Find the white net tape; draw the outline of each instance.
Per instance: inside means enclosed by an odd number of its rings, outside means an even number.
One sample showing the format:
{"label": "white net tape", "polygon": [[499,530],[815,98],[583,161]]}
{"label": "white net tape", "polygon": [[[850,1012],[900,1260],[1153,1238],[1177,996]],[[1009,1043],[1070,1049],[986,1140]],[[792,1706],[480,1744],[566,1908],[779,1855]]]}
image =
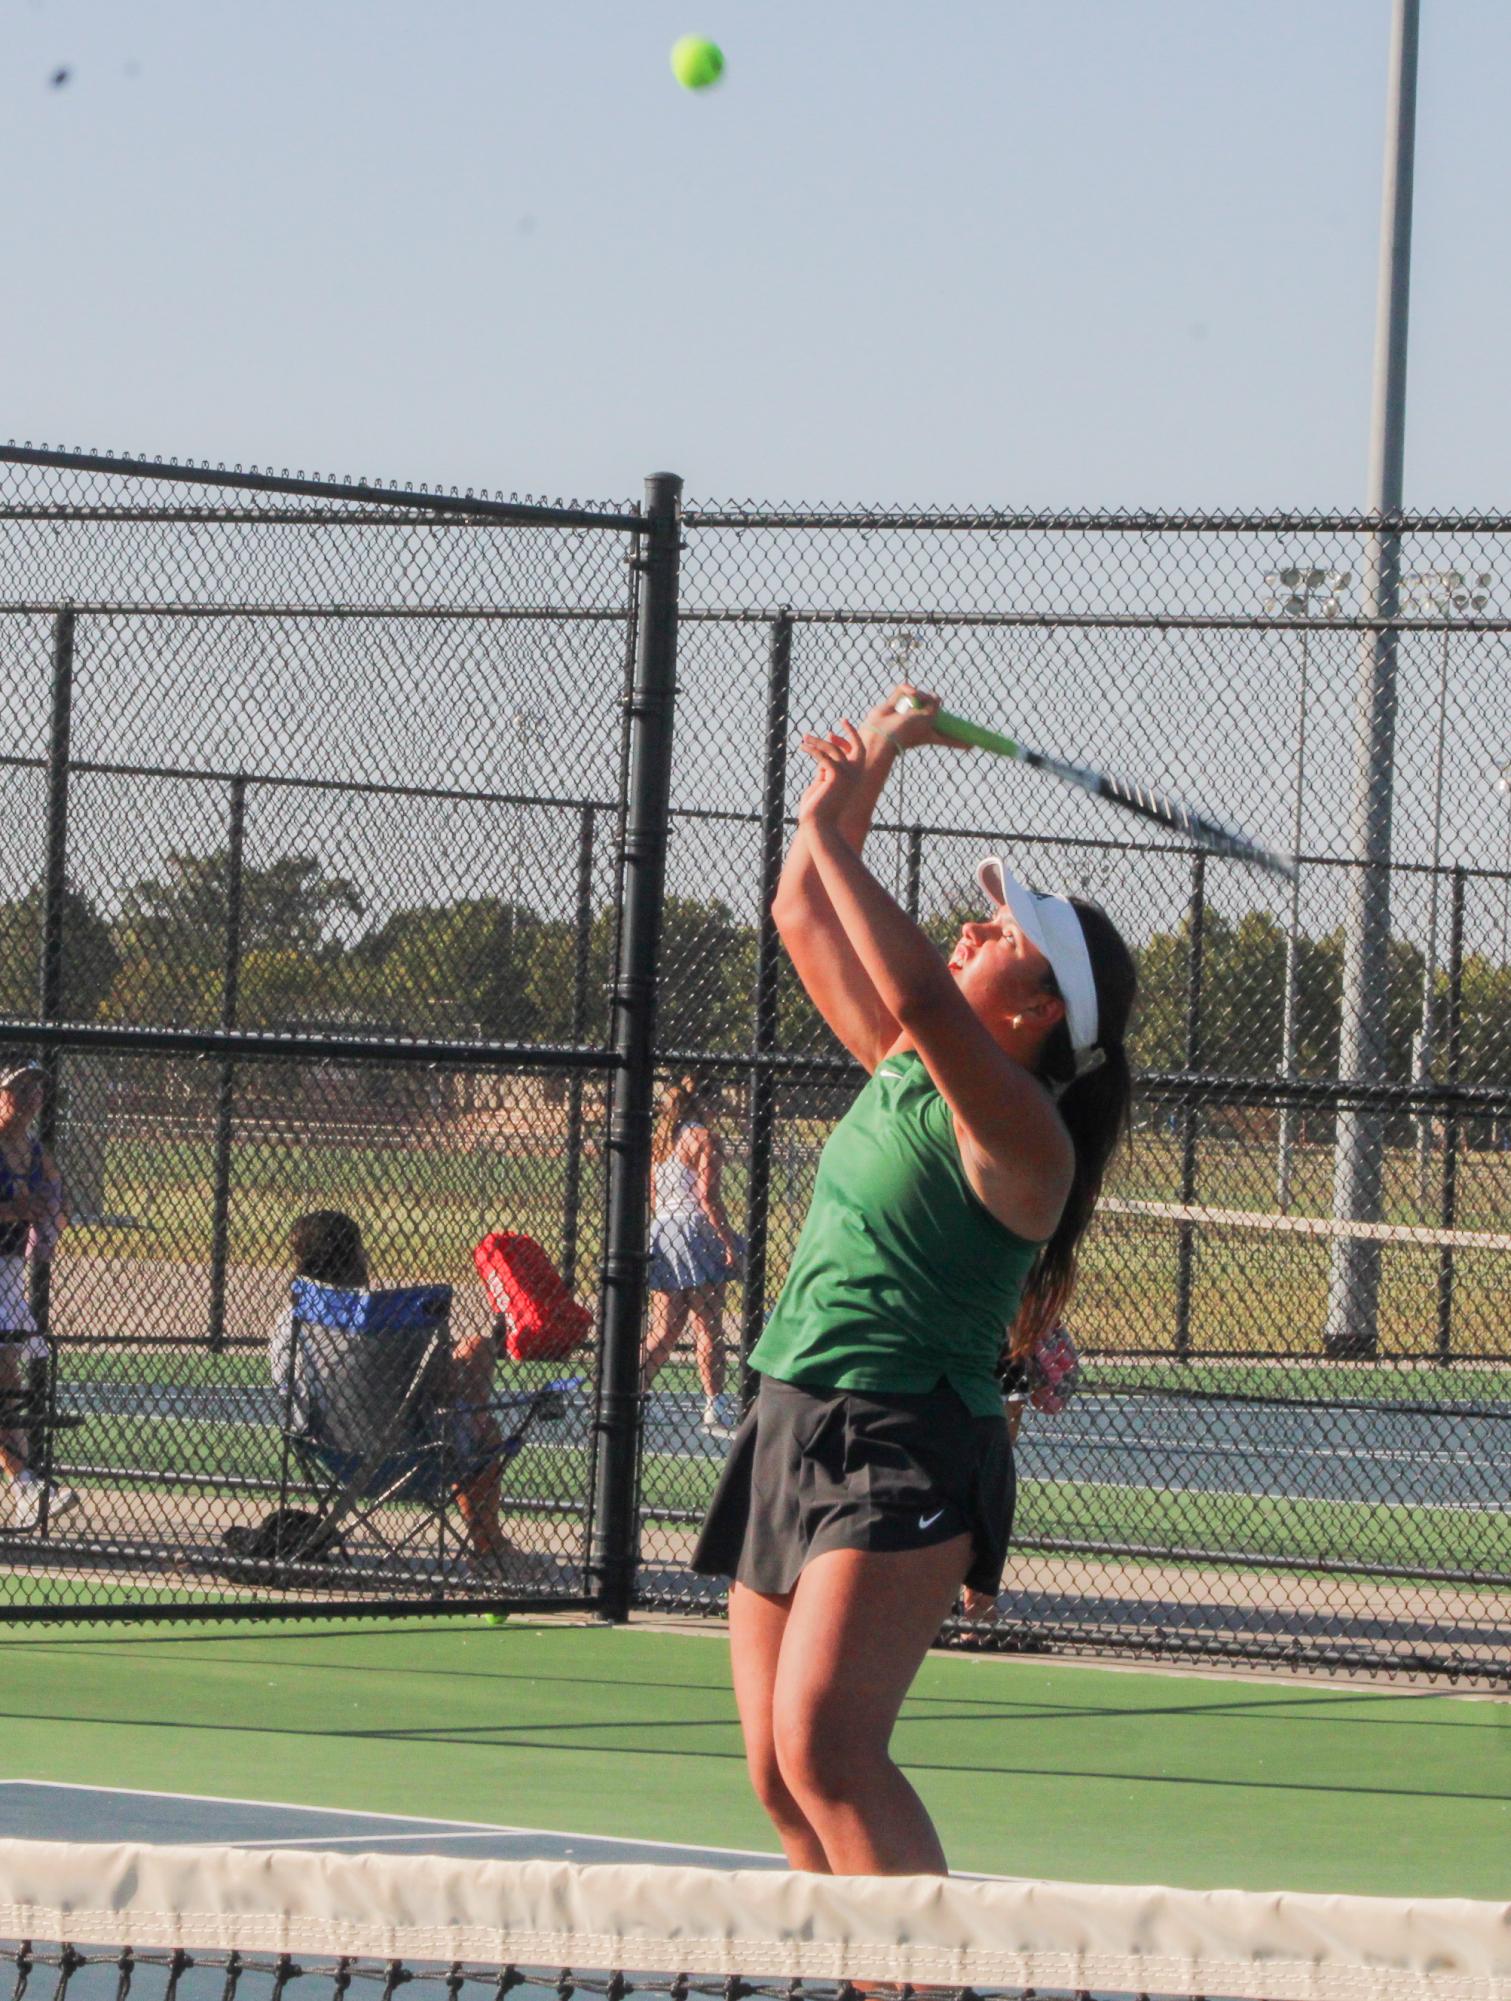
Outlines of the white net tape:
{"label": "white net tape", "polygon": [[0,1932],[5,1938],[115,1948],[335,1956],[372,1959],[836,1981],[886,1981],[938,1987],[1092,1990],[1114,1994],[1205,1995],[1308,2001],[1370,1996],[1402,2001],[1511,2001],[1511,1905],[1474,1902],[922,1878],[837,1878],[691,1868],[483,1862],[361,1854],[0,1841]]}

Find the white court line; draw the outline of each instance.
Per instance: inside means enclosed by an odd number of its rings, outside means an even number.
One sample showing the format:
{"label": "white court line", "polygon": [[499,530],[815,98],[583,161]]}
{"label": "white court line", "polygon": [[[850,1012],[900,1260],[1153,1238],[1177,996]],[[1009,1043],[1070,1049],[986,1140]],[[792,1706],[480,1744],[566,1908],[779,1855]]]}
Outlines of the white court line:
{"label": "white court line", "polygon": [[[735,1849],[693,1841],[678,1843],[645,1840],[635,1837],[588,1834],[578,1831],[498,1829],[451,1830],[446,1837],[450,1841],[498,1839],[501,1835],[518,1835],[553,1843],[579,1843],[589,1848],[643,1849],[652,1848],[684,1857],[690,1855],[720,1855],[769,1864],[784,1861],[780,1853]],[[361,1834],[318,1837],[320,1850],[348,1847],[361,1851],[371,1847],[421,1842],[434,1836],[433,1828],[429,1833],[366,1835]],[[298,1849],[318,1838],[312,1833],[303,1836],[266,1839],[246,1837],[214,1845],[256,1851],[282,1848]]]}
{"label": "white court line", "polygon": [[[580,1841],[591,1845],[628,1847],[657,1845],[675,1847],[680,1852],[689,1851],[728,1853],[757,1858],[758,1851],[704,1849],[702,1844],[659,1844],[641,1843],[633,1839],[569,1832],[460,1826],[448,1830],[448,1839],[492,1840],[502,1835],[522,1835],[560,1841]],[[408,1833],[335,1835],[318,1837],[322,1847],[361,1846],[416,1842],[432,1837],[434,1828],[429,1833],[418,1831]],[[309,1834],[302,1837],[281,1837],[265,1839],[247,1837],[219,1844],[235,1848],[272,1849],[282,1847],[298,1848],[315,1836]],[[360,1810],[355,1808],[352,1813],[360,1818]],[[776,1860],[774,1855],[762,1859]]]}
{"label": "white court line", "polygon": [[[628,1837],[621,1838],[571,1833],[546,1838],[625,1848],[646,1847],[672,1848],[679,1854],[723,1854],[780,1864],[784,1859],[777,1853],[724,1848],[701,1843],[673,1844],[647,1842]],[[425,1839],[421,1834],[403,1835],[341,1836],[323,1839],[322,1850],[350,1846],[365,1848],[385,1843],[394,1844]],[[301,1844],[298,1838],[273,1840],[245,1840],[217,1845],[259,1851],[281,1847],[298,1848]],[[956,1869],[950,1872],[957,1879],[984,1881],[1018,1881],[1023,1879]],[[489,1839],[496,1830],[456,1838]]]}
{"label": "white court line", "polygon": [[[230,1805],[267,1808],[291,1813],[322,1814],[349,1820],[355,1817],[426,1827],[499,1835],[609,1842],[680,1852],[695,1848],[704,1852],[771,1860],[771,1853],[698,1842],[675,1842],[627,1836],[590,1835],[578,1830],[549,1829],[439,1818],[420,1814],[401,1814],[354,1807],[325,1807],[283,1801],[102,1785],[31,1778],[0,1778],[0,1786],[27,1785],[99,1794],[178,1801],[206,1805]],[[279,1840],[254,1844],[258,1846],[297,1845]],[[246,1843],[223,1844],[242,1847]]]}
{"label": "white court line", "polygon": [[[567,1840],[655,1849],[683,1855],[693,1852],[737,1857],[765,1862],[781,1861],[777,1854],[701,1842],[678,1843],[640,1837],[591,1835],[575,1830],[544,1829],[397,1814],[359,1808],[338,1808],[225,1796],[14,1777],[0,1779],[0,1786],[32,1786],[89,1793],[190,1802],[203,1805],[226,1804],[346,1818],[359,1817],[455,1831],[475,1832],[477,1836],[515,1835],[556,1841]],[[297,1839],[279,1839],[209,1844],[240,1849],[301,1846]],[[952,1874],[971,1881],[1018,1881],[1022,1879],[956,1869]],[[334,1836],[327,1846],[362,1841],[362,1836]],[[398,1834],[368,1839],[393,1842],[422,1837]]]}

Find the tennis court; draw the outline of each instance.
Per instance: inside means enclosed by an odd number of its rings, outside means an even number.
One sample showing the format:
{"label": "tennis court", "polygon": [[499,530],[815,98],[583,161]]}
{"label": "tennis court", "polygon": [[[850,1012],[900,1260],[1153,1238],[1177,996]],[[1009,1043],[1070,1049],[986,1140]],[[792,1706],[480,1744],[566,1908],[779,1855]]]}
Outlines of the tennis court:
{"label": "tennis court", "polygon": [[[359,1847],[495,1858],[694,1862],[718,1867],[779,1866],[769,1828],[747,1785],[723,1632],[454,1619],[49,1633],[9,1629],[2,1640],[7,1784],[0,1786],[0,1834],[52,1839]],[[1501,1703],[1407,1689],[1155,1673],[997,1657],[933,1654],[906,1704],[896,1739],[901,1762],[935,1814],[956,1868],[997,1876],[1408,1897],[1504,1895],[1511,1844],[1511,1729]]]}
{"label": "tennis court", "polygon": [[[1511,1622],[1506,1594],[1505,1497],[1511,1490],[1511,1443],[1503,1368],[1466,1363],[1451,1374],[1310,1360],[1088,1355],[1080,1392],[1058,1416],[1029,1412],[1019,1440],[1020,1505],[1007,1591],[990,1636],[1036,1646],[1136,1643],[1203,1653],[1227,1646],[1280,1658],[1303,1646],[1338,1667],[1387,1658],[1416,1666],[1432,1658],[1495,1681],[1511,1658]],[[203,1340],[155,1338],[144,1312],[132,1343],[89,1340],[77,1298],[65,1292],[68,1333],[60,1349],[56,1397],[73,1422],[58,1440],[57,1464],[81,1501],[47,1543],[59,1572],[47,1601],[115,1603],[132,1584],[156,1601],[224,1598],[223,1538],[229,1526],[256,1523],[278,1496],[282,1405],[259,1340],[213,1352]],[[685,1560],[729,1443],[701,1422],[703,1397],[689,1359],[678,1359],[660,1378],[640,1409],[639,1592],[656,1606],[713,1604],[720,1589],[689,1572]],[[595,1435],[594,1358],[584,1353],[560,1417],[538,1428],[511,1474],[504,1504],[520,1542],[555,1559],[557,1588],[571,1590],[588,1555],[584,1500]],[[36,1595],[40,1555],[20,1547],[2,1593],[18,1612]],[[500,1374],[510,1391],[555,1376],[554,1364],[519,1364]],[[270,1320],[280,1274],[260,1273],[262,1315]],[[384,1589],[401,1597],[418,1582],[388,1568]],[[131,1296],[132,1263],[121,1263],[122,1297]]]}
{"label": "tennis court", "polygon": [[[1415,1402],[1404,1379],[1393,1397],[1366,1396],[1334,1383],[1324,1401],[1309,1399],[1304,1372],[1206,1370],[1105,1363],[1089,1366],[1085,1389],[1055,1418],[1029,1413],[1019,1441],[1020,1507],[1005,1595],[988,1635],[1040,1646],[1135,1639],[1199,1651],[1233,1643],[1282,1652],[1302,1643],[1335,1660],[1452,1658],[1462,1671],[1498,1680],[1511,1656],[1511,1620],[1505,1592],[1505,1494],[1511,1491],[1511,1447],[1502,1395],[1475,1401],[1470,1381],[1456,1406]],[[81,1422],[63,1438],[58,1462],[82,1501],[49,1541],[57,1576],[49,1601],[113,1603],[135,1586],[151,1598],[224,1596],[223,1537],[228,1523],[259,1520],[276,1492],[280,1410],[261,1354],[78,1349],[68,1356],[59,1399]],[[700,1423],[702,1395],[681,1363],[645,1402],[640,1480],[641,1594],[653,1604],[716,1603],[722,1588],[689,1572],[685,1561],[729,1442]],[[558,1420],[537,1429],[511,1476],[505,1511],[521,1543],[551,1553],[564,1589],[586,1556],[580,1496],[592,1454],[594,1398],[585,1380]],[[35,1570],[18,1562],[3,1590],[19,1612],[37,1588]],[[413,1590],[389,1565],[368,1589]],[[1298,1603],[1297,1571],[1313,1571],[1314,1591]],[[324,1580],[327,1590],[356,1582],[349,1569]]]}
{"label": "tennis court", "polygon": [[0,1929],[17,1995],[216,1997],[395,1989],[416,1978],[461,1994],[797,1996],[884,1974],[906,1996],[918,1980],[936,1989],[1302,1996],[1338,1991],[1498,1996],[1511,1807],[1511,1743],[1500,1707],[1482,1698],[933,1655],[917,1680],[896,1733],[899,1759],[945,1831],[958,1868],[953,1880],[812,1877],[787,1873],[749,1794],[721,1633],[449,1618],[349,1625],[276,1624],[4,1638],[9,1777],[0,1783]]}
{"label": "tennis court", "polygon": [[[1504,316],[1503,94],[1511,11],[1370,0],[1329,8],[758,7],[655,27],[656,8],[53,8],[8,41],[11,148],[29,167],[15,266],[13,429],[37,438],[160,426],[144,455],[0,443],[0,1870],[0,2001],[395,2001],[414,1980],[448,2001],[1511,2001],[1511,521],[1481,354]],[[1375,357],[1363,492],[1360,217],[1380,58],[1388,78]],[[1429,324],[1430,455],[1407,449],[1407,308]],[[1419,44],[1439,88],[1420,157],[1436,258],[1412,275]],[[402,450],[427,480],[369,476]]]}
{"label": "tennis court", "polygon": [[[1022,1451],[1026,1478],[1222,1494],[1267,1493],[1294,1500],[1401,1503],[1405,1494],[1416,1508],[1446,1507],[1470,1515],[1498,1511],[1511,1483],[1511,1436],[1506,1436],[1503,1409],[1418,1403],[1409,1399],[1334,1401],[1324,1407],[1286,1401],[1283,1379],[1269,1399],[1232,1394],[1188,1376],[1186,1385],[1139,1380],[1130,1369],[1127,1381],[1080,1395],[1058,1423],[1028,1429]],[[75,1377],[62,1378],[68,1404],[88,1419],[132,1421],[148,1466],[167,1462],[162,1447],[192,1426],[235,1428],[248,1436],[242,1454],[252,1461],[280,1422],[279,1393],[271,1383],[244,1380],[251,1372],[235,1363],[210,1371],[190,1355],[181,1364],[188,1381],[165,1378],[161,1351],[150,1363],[118,1361],[110,1375],[87,1373],[87,1349]],[[645,1450],[684,1460],[719,1460],[726,1441],[700,1432],[701,1393],[692,1388],[660,1392],[646,1403]],[[568,1422],[556,1428],[542,1450],[580,1453],[590,1400],[579,1398]],[[153,1426],[165,1427],[157,1452],[150,1443]],[[1473,1486],[1463,1477],[1467,1466],[1483,1469]],[[1269,1403],[1262,1427],[1256,1428],[1254,1409]],[[1138,1397],[1136,1422],[1130,1418],[1128,1399]],[[87,1440],[74,1456],[87,1464]]]}

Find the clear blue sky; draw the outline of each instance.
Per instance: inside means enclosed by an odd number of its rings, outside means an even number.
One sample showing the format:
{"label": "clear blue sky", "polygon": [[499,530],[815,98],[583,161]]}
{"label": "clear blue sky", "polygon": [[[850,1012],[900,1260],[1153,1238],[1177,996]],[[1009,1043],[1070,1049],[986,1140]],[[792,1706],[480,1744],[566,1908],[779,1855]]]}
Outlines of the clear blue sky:
{"label": "clear blue sky", "polygon": [[[558,494],[627,495],[656,467],[680,470],[697,497],[1019,505],[1354,505],[1363,495],[1390,0],[550,0],[5,0],[0,35],[5,180],[2,434],[42,441]],[[1511,306],[1511,8],[1502,0],[1424,0],[1406,494],[1416,506],[1499,507],[1511,502],[1511,410],[1501,377]],[[688,29],[724,43],[727,82],[699,97],[675,87],[665,52]]]}

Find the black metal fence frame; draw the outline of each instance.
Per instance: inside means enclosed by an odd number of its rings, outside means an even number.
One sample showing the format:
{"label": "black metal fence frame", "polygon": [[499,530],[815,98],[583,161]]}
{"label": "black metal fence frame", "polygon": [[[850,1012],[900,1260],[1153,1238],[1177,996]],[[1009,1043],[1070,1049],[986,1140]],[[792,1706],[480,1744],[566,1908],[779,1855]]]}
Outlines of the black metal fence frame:
{"label": "black metal fence frame", "polygon": [[[645,511],[618,514],[412,490],[1,446],[0,462],[407,510],[410,515],[625,534],[629,537],[630,591],[623,611],[631,663],[621,747],[622,803],[549,800],[580,812],[573,1022],[586,1025],[587,925],[582,919],[590,889],[595,815],[623,812],[617,845],[619,922],[606,1046],[542,1046],[467,1039],[261,1032],[237,1027],[241,855],[247,788],[252,783],[330,789],[323,781],[202,770],[75,764],[71,757],[74,645],[78,617],[138,608],[103,603],[8,603],[10,612],[51,610],[54,620],[52,699],[46,772],[47,822],[37,1019],[0,1025],[0,1046],[38,1052],[50,1086],[38,1135],[49,1148],[57,1140],[59,1063],[68,1050],[218,1059],[210,1345],[223,1345],[231,1136],[237,1059],[264,1057],[569,1074],[573,1128],[580,1131],[582,1080],[592,1073],[608,1078],[610,1097],[601,1349],[595,1408],[596,1476],[588,1498],[588,1590],[583,1598],[489,1596],[493,1609],[589,1608],[620,1621],[629,1615],[637,1554],[638,1356],[645,1297],[645,1239],[655,1055],[656,960],[663,889],[675,680],[680,479],[662,473],[647,480]],[[230,869],[221,1024],[216,1031],[81,1024],[62,1020],[70,778],[76,771],[181,777],[229,786],[228,837]],[[63,1619],[382,1614],[415,1609],[414,1600],[327,1600],[317,1605],[219,1599],[214,1607],[136,1605],[5,1608],[0,1617]],[[38,1261],[32,1273],[32,1310],[45,1337],[50,1309],[50,1266]],[[407,796],[459,797],[440,788],[362,787]],[[226,616],[244,606],[187,607],[186,616]],[[530,803],[523,795],[501,794],[492,803]],[[9,765],[37,768],[38,760],[11,758]]]}
{"label": "black metal fence frame", "polygon": [[[740,1349],[747,1356],[763,1322],[769,1285],[768,1214],[777,1095],[783,1082],[847,1080],[853,1065],[781,1052],[776,1024],[780,948],[769,912],[790,824],[784,791],[790,742],[792,638],[797,625],[1113,627],[1122,629],[1303,630],[1306,621],[1254,616],[1048,612],[709,610],[680,602],[679,553],[684,537],[711,528],[1103,529],[1110,533],[1264,527],[1261,517],[839,515],[682,513],[676,475],[651,476],[643,510],[622,514],[8,447],[0,461],[383,507],[399,518],[457,517],[627,535],[633,583],[623,617],[629,642],[619,801],[357,784],[246,771],[72,761],[73,654],[79,617],[139,608],[102,603],[10,603],[4,609],[53,614],[53,683],[47,757],[0,760],[46,773],[46,815],[41,964],[36,1021],[0,1024],[0,1047],[37,1049],[54,1085],[65,1051],[183,1055],[217,1062],[209,1345],[223,1346],[237,1062],[264,1057],[568,1074],[568,1274],[575,1266],[584,1080],[596,1074],[609,1080],[606,1210],[587,1589],[582,1599],[492,1599],[502,1609],[559,1602],[623,1621],[639,1599],[640,1341],[645,1309],[651,1124],[658,1073],[682,1064],[740,1078],[748,1087],[749,1235]],[[239,1027],[240,888],[248,791],[266,785],[574,810],[578,817],[572,1042],[557,1047],[481,1040],[266,1032]],[[157,777],[226,786],[230,877],[220,1022],[215,1030],[116,1027],[64,1019],[69,782],[74,774]],[[1461,1124],[1466,1118],[1511,1118],[1511,1090],[1460,1081],[1466,884],[1495,870],[1449,867],[1445,1080],[1429,1086],[1210,1075],[1204,1070],[1203,1009],[1206,855],[1165,842],[1147,851],[1190,854],[1189,957],[1183,1068],[1140,1079],[1145,1096],[1179,1115],[1182,1202],[1194,1201],[1200,1112],[1218,1106],[1439,1115],[1445,1123],[1438,1213],[1444,1230],[1456,1226]],[[680,817],[759,825],[760,891],[752,1042],[748,1050],[664,1048],[657,1037],[658,954],[670,829]],[[760,814],[684,811],[670,803],[679,623],[761,624],[769,633]],[[588,940],[593,860],[603,815],[615,818],[618,929],[607,1041],[589,1044]],[[218,1601],[212,1606],[80,1606],[0,1613],[0,1617],[181,1618],[412,1611],[413,1600],[284,1604]],[[1192,1265],[1199,1224],[1179,1224],[1174,1358],[1191,1354]],[[1438,1251],[1436,1360],[1463,1360],[1454,1343],[1454,1250]],[[977,831],[910,823],[891,828],[905,842],[906,903],[916,915],[925,838]],[[1459,631],[1462,620],[1339,618],[1338,630]],[[1211,1654],[1286,1657],[1283,1647],[1224,1639]],[[49,1267],[33,1270],[33,1309],[45,1333],[49,1313]],[[1311,516],[1308,528],[1359,531],[1357,516]],[[1121,1546],[1048,1541],[1043,1549],[1118,1555]],[[1288,1559],[1226,1552],[1224,1561],[1284,1570]],[[48,1091],[41,1138],[55,1139],[59,1094]],[[200,617],[263,609],[213,604],[188,608]],[[1300,862],[1364,868],[1343,856],[1315,855]],[[1511,619],[1475,620],[1478,631],[1511,632]],[[1126,843],[1063,839],[1063,844],[1116,850]],[[1350,1573],[1396,1575],[1391,1569],[1349,1564]],[[1290,529],[1298,517],[1275,516],[1269,526]],[[1183,1636],[1183,1655],[1204,1650]]]}
{"label": "black metal fence frame", "polygon": [[[750,1193],[741,1350],[747,1355],[763,1326],[767,1280],[767,1204],[775,1091],[779,1080],[840,1080],[857,1075],[853,1064],[777,1053],[776,1006],[781,949],[770,910],[792,821],[785,808],[785,778],[791,743],[791,651],[797,625],[911,627],[933,623],[1050,627],[1081,624],[1264,630],[1301,630],[1303,622],[1281,618],[1109,617],[1051,613],[934,614],[906,609],[887,613],[708,612],[683,607],[681,623],[763,623],[769,630],[762,813],[676,809],[677,820],[716,820],[759,826],[761,865],[754,1032],[748,1058],[711,1048],[663,1050],[661,1069],[688,1067],[748,1081],[750,1110],[745,1141]],[[1180,1071],[1140,1074],[1141,1095],[1179,1114],[1182,1150],[1181,1202],[1195,1202],[1200,1109],[1297,1109],[1441,1116],[1445,1129],[1437,1227],[1455,1228],[1461,1123],[1465,1118],[1511,1118],[1511,1089],[1461,1083],[1465,889],[1472,880],[1504,882],[1501,870],[1393,862],[1391,878],[1433,875],[1446,882],[1449,909],[1444,1081],[1433,1084],[1359,1084],[1345,1079],[1221,1076],[1204,1070],[1203,1003],[1208,856],[1190,846],[1156,838],[1137,844],[1139,854],[1189,856],[1191,876],[1188,915],[1191,945],[1186,996],[1184,1065]],[[929,836],[1029,842],[1033,832],[876,820],[875,831],[900,836],[906,845],[904,907],[918,917],[923,845]],[[1177,1360],[1190,1354],[1193,1255],[1198,1223],[1180,1224],[1175,1349]],[[988,518],[919,516],[916,526],[1149,527],[1152,519],[1030,517],[1021,523]],[[1452,1331],[1454,1248],[1439,1248],[1437,1358],[1442,1361],[1482,1359],[1454,1348]],[[845,526],[849,516],[772,515],[753,517],[759,527]],[[1345,855],[1302,853],[1296,864],[1354,871],[1374,866]],[[1056,835],[1056,846],[1126,854],[1134,843]],[[691,512],[683,518],[691,526],[752,525],[750,517]],[[1384,622],[1396,631],[1460,629],[1453,621],[1400,619]],[[898,525],[904,518],[856,516],[850,525]],[[1337,627],[1376,630],[1382,621],[1339,619]],[[1476,621],[1476,629],[1511,632],[1511,620]],[[1356,520],[1318,518],[1307,526],[1358,526]],[[1215,525],[1195,516],[1188,522],[1158,521],[1164,527]]]}

